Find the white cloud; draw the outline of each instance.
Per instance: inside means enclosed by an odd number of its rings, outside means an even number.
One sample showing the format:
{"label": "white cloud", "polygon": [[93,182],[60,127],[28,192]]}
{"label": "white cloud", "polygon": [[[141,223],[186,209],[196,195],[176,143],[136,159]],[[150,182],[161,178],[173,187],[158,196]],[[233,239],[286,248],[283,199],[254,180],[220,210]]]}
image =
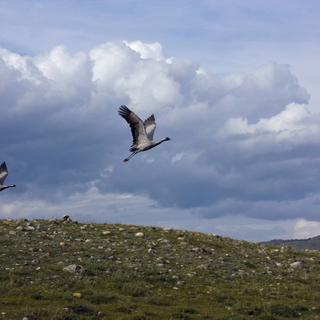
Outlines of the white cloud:
{"label": "white cloud", "polygon": [[320,135],[320,122],[315,120],[315,116],[309,112],[305,104],[291,103],[284,107],[286,108],[275,116],[268,118],[260,118],[257,123],[250,124],[247,118],[230,118],[225,124],[219,132],[220,136],[226,139],[234,137],[238,135],[241,141],[239,145],[244,148],[259,151],[262,147],[266,148],[262,152],[270,152],[271,149],[281,151],[285,150],[290,150],[295,146],[317,142]]}
{"label": "white cloud", "polygon": [[92,66],[87,55],[85,53],[81,52],[74,54],[69,53],[66,47],[61,45],[56,47],[48,53],[40,54],[31,60],[34,64],[44,76],[47,79],[55,81],[55,83],[61,86],[69,85],[71,83],[75,83],[80,84],[87,85],[91,82],[92,78]]}
{"label": "white cloud", "polygon": [[148,59],[150,58],[155,60],[158,61],[164,60],[166,58],[166,54],[163,51],[162,47],[160,43],[146,44],[140,41],[136,41],[130,42],[124,41],[125,44],[132,49],[140,54],[142,59]]}
{"label": "white cloud", "polygon": [[[300,133],[302,129],[303,130],[308,129],[302,121],[306,119],[311,118],[311,114],[307,109],[305,104],[301,105],[294,103],[286,105],[285,109],[278,114],[272,117],[268,118],[260,118],[258,122],[254,124],[249,125],[247,119],[239,118],[234,119],[234,118],[229,119],[226,124],[222,130],[226,135],[239,134],[255,134],[259,132],[274,132],[279,134],[278,139],[291,140],[294,132]],[[318,134],[317,130],[314,134]]]}

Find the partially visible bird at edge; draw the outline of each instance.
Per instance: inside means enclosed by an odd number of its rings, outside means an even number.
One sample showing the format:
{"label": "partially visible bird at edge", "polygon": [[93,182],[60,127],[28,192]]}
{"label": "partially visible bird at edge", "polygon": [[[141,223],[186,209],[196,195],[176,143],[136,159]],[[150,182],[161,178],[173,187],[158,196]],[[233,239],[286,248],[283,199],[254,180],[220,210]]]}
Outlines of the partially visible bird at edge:
{"label": "partially visible bird at edge", "polygon": [[5,189],[12,187],[16,187],[16,185],[12,184],[14,185],[5,186],[3,185],[5,180],[8,175],[8,172],[7,167],[5,162],[3,162],[0,167],[0,192],[4,190]]}
{"label": "partially visible bird at edge", "polygon": [[129,157],[123,160],[125,162],[129,161],[133,156],[140,152],[145,151],[155,147],[165,141],[172,140],[167,137],[162,139],[158,142],[153,141],[153,137],[156,126],[155,118],[153,114],[143,122],[137,115],[124,105],[119,108],[118,114],[125,119],[130,126],[133,138],[133,143],[129,151],[132,152]]}

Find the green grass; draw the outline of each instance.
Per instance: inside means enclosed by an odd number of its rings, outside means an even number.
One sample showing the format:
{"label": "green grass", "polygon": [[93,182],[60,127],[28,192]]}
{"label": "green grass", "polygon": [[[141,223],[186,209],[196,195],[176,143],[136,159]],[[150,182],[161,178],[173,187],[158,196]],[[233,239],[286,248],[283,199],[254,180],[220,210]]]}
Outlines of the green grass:
{"label": "green grass", "polygon": [[[320,255],[318,251],[300,251],[286,248],[282,251],[279,247],[256,244],[208,234],[178,230],[165,231],[161,228],[114,224],[86,224],[44,220],[32,221],[35,226],[42,224],[48,229],[44,232],[15,230],[18,225],[26,226],[26,220],[0,220],[0,318],[13,320],[27,317],[31,320],[48,319],[76,320],[81,319],[156,319],[197,319],[234,320],[249,319],[270,320],[293,319],[314,319],[320,317]],[[62,270],[70,264],[79,264],[88,271],[84,274],[72,274]],[[301,267],[295,269],[289,266],[293,261],[303,261]],[[144,233],[142,237],[135,236],[138,231]],[[103,234],[108,229],[111,234]],[[154,253],[147,252],[151,247]]]}

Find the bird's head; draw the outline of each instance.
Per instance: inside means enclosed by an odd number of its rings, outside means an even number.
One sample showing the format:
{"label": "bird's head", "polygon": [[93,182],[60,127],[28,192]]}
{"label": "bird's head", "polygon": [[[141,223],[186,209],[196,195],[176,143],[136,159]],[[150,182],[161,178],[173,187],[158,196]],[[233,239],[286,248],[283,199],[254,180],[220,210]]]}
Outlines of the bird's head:
{"label": "bird's head", "polygon": [[172,140],[168,137],[164,138],[164,141],[167,141]]}

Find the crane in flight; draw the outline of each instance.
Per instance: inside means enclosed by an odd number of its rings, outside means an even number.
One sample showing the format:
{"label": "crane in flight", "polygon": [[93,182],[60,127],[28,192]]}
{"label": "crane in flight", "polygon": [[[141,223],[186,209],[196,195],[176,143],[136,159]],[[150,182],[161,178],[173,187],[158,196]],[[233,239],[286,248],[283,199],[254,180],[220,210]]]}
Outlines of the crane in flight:
{"label": "crane in flight", "polygon": [[143,122],[137,115],[124,105],[119,108],[118,114],[125,119],[130,126],[133,138],[133,143],[130,149],[131,155],[122,161],[126,162],[129,161],[133,156],[140,152],[148,150],[155,147],[165,141],[172,140],[167,137],[157,142],[153,141],[153,136],[156,126],[155,118],[153,114]]}
{"label": "crane in flight", "polygon": [[16,187],[16,185],[12,184],[14,185],[5,186],[3,185],[5,180],[8,175],[8,172],[7,167],[5,162],[3,162],[0,167],[0,191],[4,191],[2,190],[12,187]]}

